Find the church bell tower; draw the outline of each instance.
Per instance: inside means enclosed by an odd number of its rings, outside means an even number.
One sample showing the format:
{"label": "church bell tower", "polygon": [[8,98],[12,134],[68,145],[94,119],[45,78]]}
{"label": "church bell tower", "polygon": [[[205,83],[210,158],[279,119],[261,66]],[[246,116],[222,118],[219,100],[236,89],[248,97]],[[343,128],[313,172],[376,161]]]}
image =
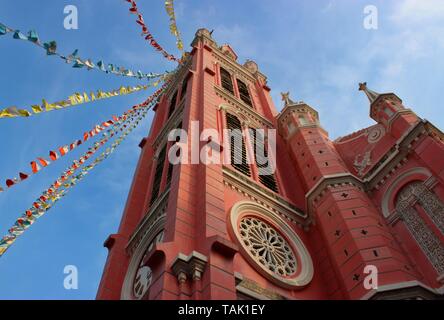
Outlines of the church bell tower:
{"label": "church bell tower", "polygon": [[[332,142],[321,124],[318,112],[306,103],[292,100],[289,93],[283,93],[284,109],[279,113],[271,100],[267,79],[254,61],[239,62],[235,51],[228,45],[218,45],[208,30],[199,29],[191,45],[192,50],[185,58],[155,108],[155,116],[148,136],[140,142],[141,153],[118,232],[104,241],[109,253],[97,295],[97,299],[132,299],[136,300],[173,299],[197,300],[204,299],[359,299],[404,297],[409,298],[434,298],[443,294],[444,262],[442,226],[444,190],[444,148],[442,133],[426,121],[419,118],[393,94],[380,95],[361,84],[360,89],[365,92],[371,103],[371,116],[378,124]],[[402,213],[406,206],[419,206],[424,199],[409,197],[420,189],[435,203],[423,229],[433,241],[425,244],[411,219],[418,218],[412,210]],[[367,265],[378,270],[379,287],[365,287]],[[414,181],[415,191],[410,186],[401,200],[397,195],[403,184]],[[441,155],[441,163],[431,159],[424,143]],[[202,157],[221,160],[202,162]],[[420,216],[427,216],[427,210],[421,209]],[[171,157],[187,161],[171,162]]]}

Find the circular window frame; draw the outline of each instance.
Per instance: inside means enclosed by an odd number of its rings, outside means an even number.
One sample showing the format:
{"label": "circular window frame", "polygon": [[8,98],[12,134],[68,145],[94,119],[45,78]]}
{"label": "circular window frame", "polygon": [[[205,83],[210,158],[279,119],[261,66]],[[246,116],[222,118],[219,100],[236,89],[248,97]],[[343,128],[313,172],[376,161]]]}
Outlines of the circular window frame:
{"label": "circular window frame", "polygon": [[[308,285],[312,280],[314,272],[312,259],[306,247],[300,238],[285,221],[264,207],[254,202],[248,201],[242,201],[237,203],[233,206],[229,215],[229,232],[233,239],[235,239],[239,245],[240,249],[242,255],[255,270],[268,279],[279,286],[291,289],[300,289]],[[243,243],[239,228],[239,224],[242,219],[249,216],[254,217],[259,219],[275,229],[289,244],[297,260],[297,269],[294,275],[283,277],[272,271],[258,261],[250,252],[247,246]]]}
{"label": "circular window frame", "polygon": [[[135,250],[131,258],[123,283],[121,293],[121,300],[141,300],[143,297],[138,298],[134,296],[133,287],[134,282],[135,278],[140,266],[141,259],[144,257],[147,250],[151,243],[158,235],[164,229],[165,225],[166,218],[167,217],[163,216],[158,219],[145,235]],[[152,280],[150,285],[151,287]]]}

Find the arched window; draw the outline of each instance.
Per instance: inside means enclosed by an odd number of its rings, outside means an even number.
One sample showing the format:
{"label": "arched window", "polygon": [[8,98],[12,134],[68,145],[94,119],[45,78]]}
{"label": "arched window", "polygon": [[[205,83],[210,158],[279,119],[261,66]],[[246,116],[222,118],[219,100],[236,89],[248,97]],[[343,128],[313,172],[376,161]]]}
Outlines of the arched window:
{"label": "arched window", "polygon": [[274,192],[278,193],[278,188],[276,180],[274,173],[274,169],[269,160],[268,153],[265,143],[265,138],[262,131],[256,129],[250,128],[249,131],[254,154],[256,163],[258,169],[259,179],[261,183]]}
{"label": "arched window", "polygon": [[178,92],[176,91],[173,95],[171,99],[170,106],[169,105],[169,110],[168,119],[171,116],[175,109],[177,98]]}
{"label": "arched window", "polygon": [[166,154],[166,145],[165,145],[159,154],[157,161],[156,167],[153,184],[150,202],[150,206],[151,205],[157,200],[159,194],[161,181],[162,180],[162,176]]}
{"label": "arched window", "polygon": [[444,245],[433,231],[429,227],[421,217],[417,211],[416,206],[420,205],[442,232],[443,215],[444,217],[443,205],[433,192],[428,189],[422,182],[415,181],[402,188],[398,194],[396,200],[396,212],[400,215],[406,226],[416,241],[439,274],[444,274]]}
{"label": "arched window", "polygon": [[232,79],[231,75],[226,69],[222,68],[220,68],[221,80],[222,87],[229,92],[234,95],[234,91]]}
{"label": "arched window", "polygon": [[241,80],[237,79],[237,83],[239,92],[239,95],[242,101],[246,103],[248,106],[252,107],[251,97],[250,96],[247,85],[243,82]]}
{"label": "arched window", "polygon": [[181,92],[181,100],[183,100],[186,96],[188,85],[188,79],[190,78],[186,77],[185,77],[182,83]]}
{"label": "arched window", "polygon": [[[169,163],[167,173],[167,178],[166,183],[168,186],[171,182],[173,171],[174,166],[170,161]],[[182,129],[182,122],[180,122],[176,129]],[[176,136],[176,141],[177,143],[180,138],[179,135],[177,138]]]}
{"label": "arched window", "polygon": [[299,121],[300,125],[305,126],[303,125],[308,125],[309,123],[305,117],[304,115],[299,115]]}
{"label": "arched window", "polygon": [[251,176],[250,167],[247,161],[247,157],[246,148],[243,137],[241,123],[237,117],[227,112],[226,116],[227,124],[227,128],[229,131],[230,144],[231,160],[231,164],[235,169],[244,174],[250,177]]}

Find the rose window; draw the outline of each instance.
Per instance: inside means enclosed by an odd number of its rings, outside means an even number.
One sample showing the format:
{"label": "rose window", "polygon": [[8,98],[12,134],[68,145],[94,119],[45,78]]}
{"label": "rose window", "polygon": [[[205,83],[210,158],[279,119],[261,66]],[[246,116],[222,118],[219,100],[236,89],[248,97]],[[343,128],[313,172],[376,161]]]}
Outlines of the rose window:
{"label": "rose window", "polygon": [[295,254],[289,244],[282,235],[271,226],[265,222],[254,217],[247,216],[240,221],[239,228],[239,233],[242,241],[247,250],[254,258],[258,262],[264,267],[273,273],[283,277],[294,275],[297,270],[297,262]]}

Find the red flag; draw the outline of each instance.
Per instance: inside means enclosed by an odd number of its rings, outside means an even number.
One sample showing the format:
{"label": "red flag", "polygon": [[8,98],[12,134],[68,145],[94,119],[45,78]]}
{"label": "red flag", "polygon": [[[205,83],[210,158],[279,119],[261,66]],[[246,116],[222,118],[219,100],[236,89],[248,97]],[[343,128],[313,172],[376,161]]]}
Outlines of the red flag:
{"label": "red flag", "polygon": [[28,178],[28,174],[20,172],[19,175],[19,176],[22,181],[27,179]]}
{"label": "red flag", "polygon": [[49,165],[50,163],[50,161],[48,161],[42,158],[37,158],[42,166],[45,167]]}
{"label": "red flag", "polygon": [[41,167],[34,161],[31,162],[32,172],[35,173],[36,173],[41,170]]}
{"label": "red flag", "polygon": [[9,188],[14,185],[16,184],[15,179],[7,179],[6,182],[6,186]]}
{"label": "red flag", "polygon": [[51,151],[50,150],[49,155],[52,161],[56,161],[59,157],[57,153],[55,151]]}
{"label": "red flag", "polygon": [[62,146],[64,147],[60,147],[59,150],[60,154],[63,156],[69,152],[69,147],[67,146]]}

